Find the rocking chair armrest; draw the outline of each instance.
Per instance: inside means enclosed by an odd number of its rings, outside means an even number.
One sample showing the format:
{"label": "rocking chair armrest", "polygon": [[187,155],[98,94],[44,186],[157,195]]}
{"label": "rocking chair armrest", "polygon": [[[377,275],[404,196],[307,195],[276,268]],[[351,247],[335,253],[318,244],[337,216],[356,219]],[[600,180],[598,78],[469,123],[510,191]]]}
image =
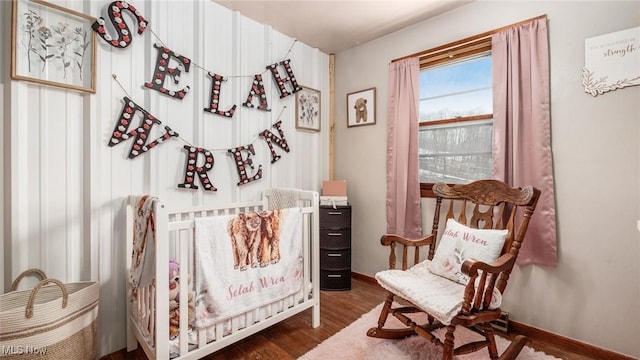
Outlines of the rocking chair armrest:
{"label": "rocking chair armrest", "polygon": [[465,274],[473,278],[475,278],[478,274],[478,269],[487,272],[487,273],[498,274],[511,268],[512,265],[516,258],[514,255],[508,253],[501,256],[493,262],[489,264],[475,259],[468,259],[464,261],[461,267],[461,271]]}
{"label": "rocking chair armrest", "polygon": [[[389,269],[396,269],[396,247],[399,243],[401,246],[401,258],[402,270],[408,269],[410,263],[408,258],[410,253],[408,249],[412,248],[413,256],[413,263],[414,265],[421,261],[420,252],[421,247],[425,246],[429,246],[430,251],[434,251],[432,249],[435,242],[433,234],[417,239],[411,239],[395,234],[383,234],[380,240],[381,244],[390,248],[389,261]],[[428,258],[431,259],[434,255],[430,253]]]}
{"label": "rocking chair armrest", "polygon": [[393,243],[398,243],[407,246],[420,246],[433,245],[434,241],[433,240],[433,235],[431,234],[421,238],[417,239],[411,239],[403,237],[399,235],[393,234],[385,234],[381,236],[380,243],[384,246],[389,246]]}
{"label": "rocking chair armrest", "polygon": [[[471,315],[472,312],[487,309],[491,310],[499,307],[502,298],[501,295],[506,285],[505,280],[501,278],[503,272],[509,272],[515,262],[516,257],[512,254],[507,253],[502,255],[497,259],[489,264],[475,259],[468,259],[463,262],[461,269],[462,272],[470,277],[468,282],[465,287],[464,299],[462,306],[461,313],[465,315]],[[481,270],[483,272],[481,276],[478,275]],[[497,285],[496,280],[499,280]]]}

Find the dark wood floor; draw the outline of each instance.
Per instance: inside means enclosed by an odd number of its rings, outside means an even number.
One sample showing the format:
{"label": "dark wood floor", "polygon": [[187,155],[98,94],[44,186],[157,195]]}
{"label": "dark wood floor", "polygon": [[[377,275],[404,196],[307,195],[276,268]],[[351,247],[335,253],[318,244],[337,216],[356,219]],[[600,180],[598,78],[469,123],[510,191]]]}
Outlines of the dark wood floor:
{"label": "dark wood floor", "polygon": [[[204,358],[208,360],[221,359],[255,359],[276,360],[296,359],[304,354],[338,331],[354,321],[377,305],[383,302],[385,295],[384,290],[369,281],[363,280],[356,277],[352,281],[352,291],[321,291],[321,325],[315,329],[311,327],[311,310],[305,311],[293,317],[260,332],[246,339]],[[551,355],[567,360],[591,360],[602,359],[601,356],[591,357],[567,350],[562,347],[562,341],[540,338],[531,338],[528,345]],[[127,359],[146,360],[145,356],[140,348],[134,352],[128,353],[124,350],[105,356],[100,360],[118,360]],[[510,333],[507,337],[515,336]]]}

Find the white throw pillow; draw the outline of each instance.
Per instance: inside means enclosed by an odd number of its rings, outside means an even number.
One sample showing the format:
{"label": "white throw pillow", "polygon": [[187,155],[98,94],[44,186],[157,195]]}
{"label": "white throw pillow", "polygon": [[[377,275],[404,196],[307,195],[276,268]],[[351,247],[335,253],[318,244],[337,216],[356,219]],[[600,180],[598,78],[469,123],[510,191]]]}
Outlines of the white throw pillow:
{"label": "white throw pillow", "polygon": [[453,219],[448,219],[443,233],[430,266],[429,270],[434,274],[448,278],[461,284],[466,285],[469,279],[469,277],[461,272],[461,265],[467,259],[472,258],[480,261],[489,263],[497,259],[500,255],[508,230],[480,229],[471,228],[459,223]]}

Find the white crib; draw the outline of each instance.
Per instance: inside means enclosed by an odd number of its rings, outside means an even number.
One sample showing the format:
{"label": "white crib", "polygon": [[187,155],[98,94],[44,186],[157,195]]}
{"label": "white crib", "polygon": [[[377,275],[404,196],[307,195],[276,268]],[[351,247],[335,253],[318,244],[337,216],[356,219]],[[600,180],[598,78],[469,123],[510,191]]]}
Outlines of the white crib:
{"label": "white crib", "polygon": [[[199,207],[172,211],[160,201],[155,202],[155,217],[156,245],[155,252],[155,282],[150,286],[134,290],[127,280],[127,351],[132,351],[140,344],[149,359],[199,359],[305,310],[312,308],[312,327],[318,327],[320,323],[319,254],[319,197],[317,192],[292,189],[269,189],[264,192],[262,201],[231,204],[221,208]],[[180,321],[179,337],[169,341],[169,259],[176,259],[181,265],[181,272],[187,270],[194,275],[194,218],[244,213],[293,207],[301,208],[303,216],[303,285],[300,291],[283,299],[250,310],[214,325],[208,329],[188,329],[188,321]],[[126,212],[127,222],[127,275],[131,266],[135,202],[132,198]],[[180,281],[179,319],[187,319],[189,284],[185,281]]]}

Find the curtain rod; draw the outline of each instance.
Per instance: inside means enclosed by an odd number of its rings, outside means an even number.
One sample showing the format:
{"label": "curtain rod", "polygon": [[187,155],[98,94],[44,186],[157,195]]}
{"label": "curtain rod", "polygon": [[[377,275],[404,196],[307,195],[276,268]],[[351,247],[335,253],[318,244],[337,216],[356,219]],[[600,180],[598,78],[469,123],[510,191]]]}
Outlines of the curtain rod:
{"label": "curtain rod", "polygon": [[546,19],[547,15],[545,14],[509,25],[485,32],[477,35],[453,42],[440,46],[426,50],[421,51],[416,53],[397,58],[391,61],[392,63],[398,61],[413,57],[420,56],[433,52],[464,44],[471,41],[478,40],[483,38],[487,38],[494,34],[508,29],[513,27],[518,26],[540,19]]}

